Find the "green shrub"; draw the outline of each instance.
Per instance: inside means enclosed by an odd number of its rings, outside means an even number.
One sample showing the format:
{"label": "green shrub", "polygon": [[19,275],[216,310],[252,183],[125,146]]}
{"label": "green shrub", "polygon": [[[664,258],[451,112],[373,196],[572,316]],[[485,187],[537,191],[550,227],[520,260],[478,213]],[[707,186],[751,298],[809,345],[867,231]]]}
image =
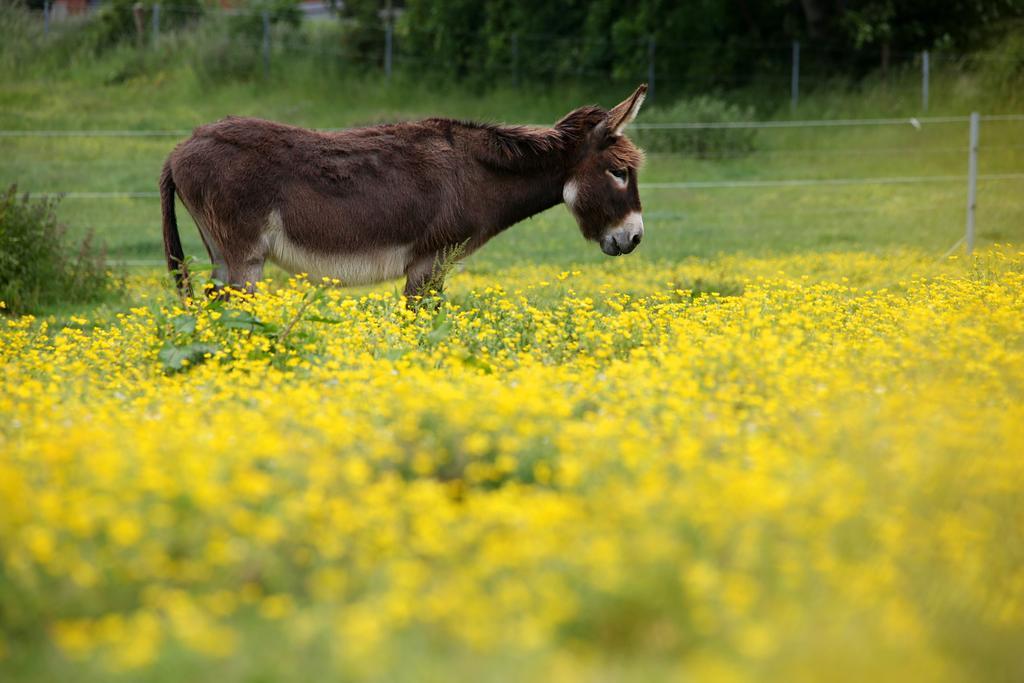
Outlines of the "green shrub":
{"label": "green shrub", "polygon": [[298,4],[298,0],[264,0],[250,4],[247,11],[228,16],[228,24],[233,35],[254,40],[261,40],[263,33],[263,20],[262,15],[264,11],[268,12],[270,24],[274,26],[281,25],[296,28],[302,23],[302,14]]}
{"label": "green shrub", "polygon": [[229,22],[222,19],[209,19],[203,23],[195,37],[196,46],[191,55],[191,64],[198,80],[205,86],[217,85],[225,82],[250,80],[257,77],[261,68],[261,47],[258,39],[235,31]]}
{"label": "green shrub", "polygon": [[[33,13],[23,0],[0,0],[0,68],[4,73],[20,75],[26,71],[47,74],[94,61],[97,56],[104,55],[136,44],[138,35],[134,20],[133,10],[136,0],[109,0],[94,13],[86,16],[51,22],[48,33],[44,34],[40,13]],[[162,0],[161,5],[160,25],[161,35],[166,36],[187,24],[194,24],[203,12],[201,0]],[[143,39],[148,48],[152,37],[152,6],[160,0],[143,0]],[[136,71],[153,66],[133,60],[133,64],[128,68]]]}
{"label": "green shrub", "polygon": [[[754,130],[740,128],[736,129],[640,129],[632,131],[630,135],[639,145],[651,152],[663,152],[680,153],[701,158],[747,154],[754,149]],[[695,98],[678,100],[669,107],[644,110],[642,117],[642,123],[684,123],[738,122],[753,120],[754,110],[729,103],[711,96],[701,96]]]}
{"label": "green shrub", "polygon": [[[340,13],[344,21],[345,29],[341,43],[345,57],[351,63],[362,69],[378,66],[383,62],[384,22],[381,16],[381,4],[374,0],[346,0],[340,8]],[[396,47],[402,47],[402,38],[397,38]]]}
{"label": "green shrub", "polygon": [[98,52],[122,43],[137,39],[137,30],[135,23],[133,8],[136,3],[141,1],[144,7],[143,20],[144,38],[149,39],[152,25],[152,5],[161,4],[160,25],[161,32],[174,29],[199,19],[203,12],[203,3],[199,0],[175,0],[170,2],[166,0],[107,0],[102,6],[88,27],[90,46]]}
{"label": "green shrub", "polygon": [[303,40],[292,37],[286,34],[296,31],[301,24],[302,16],[296,0],[269,0],[265,2],[252,4],[247,10],[237,14],[206,19],[195,36],[195,49],[191,52],[193,69],[199,81],[208,86],[227,82],[253,80],[261,75],[263,66],[262,42],[263,38],[263,10],[267,11],[274,35],[273,44],[301,44]]}
{"label": "green shrub", "polygon": [[42,38],[41,22],[30,12],[23,0],[15,0],[11,2],[0,2],[0,36],[4,36],[0,43],[0,68],[6,73],[17,72],[31,64]]}
{"label": "green shrub", "polygon": [[988,97],[1015,105],[1023,101],[1022,92],[1024,88],[1024,21],[1008,22],[1001,38],[994,41],[989,49],[977,53],[973,58],[981,78],[981,83]]}
{"label": "green shrub", "polygon": [[19,197],[13,185],[0,196],[0,301],[4,301],[7,312],[24,313],[35,311],[44,306],[71,303],[84,303],[98,300],[112,291],[115,285],[108,272],[103,250],[94,246],[89,235],[79,245],[69,242],[66,229],[54,215],[58,200],[47,198],[32,200],[27,193]]}

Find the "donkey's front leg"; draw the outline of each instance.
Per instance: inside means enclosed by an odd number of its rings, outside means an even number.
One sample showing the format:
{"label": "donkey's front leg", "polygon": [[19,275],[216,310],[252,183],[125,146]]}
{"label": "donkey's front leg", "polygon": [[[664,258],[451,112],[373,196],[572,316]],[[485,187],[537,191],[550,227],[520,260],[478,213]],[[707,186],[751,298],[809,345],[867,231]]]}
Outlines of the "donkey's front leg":
{"label": "donkey's front leg", "polygon": [[426,294],[425,288],[432,287],[439,290],[443,284],[443,274],[440,269],[440,252],[434,252],[414,258],[405,269],[407,280],[403,294],[411,301],[413,297],[422,296]]}

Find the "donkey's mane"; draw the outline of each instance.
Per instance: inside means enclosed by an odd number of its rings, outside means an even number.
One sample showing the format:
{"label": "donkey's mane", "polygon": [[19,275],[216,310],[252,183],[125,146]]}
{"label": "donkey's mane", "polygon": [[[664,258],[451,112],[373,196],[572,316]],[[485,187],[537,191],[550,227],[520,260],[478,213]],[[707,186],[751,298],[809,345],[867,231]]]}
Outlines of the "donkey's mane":
{"label": "donkey's mane", "polygon": [[599,107],[589,106],[577,109],[565,116],[552,127],[509,125],[449,119],[431,119],[430,122],[465,130],[477,144],[476,157],[489,165],[507,168],[519,168],[540,163],[550,163],[553,156],[576,147],[586,134],[605,118],[607,112]]}

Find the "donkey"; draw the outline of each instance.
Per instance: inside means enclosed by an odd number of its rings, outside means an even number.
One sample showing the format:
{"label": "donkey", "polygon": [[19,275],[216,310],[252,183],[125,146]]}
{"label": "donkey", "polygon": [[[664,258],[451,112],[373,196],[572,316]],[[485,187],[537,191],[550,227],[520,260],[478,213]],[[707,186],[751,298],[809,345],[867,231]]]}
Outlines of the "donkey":
{"label": "donkey", "polygon": [[406,275],[405,296],[412,297],[438,278],[446,251],[460,244],[469,254],[512,225],[564,201],[575,218],[584,237],[598,243],[605,254],[616,256],[634,251],[644,234],[636,176],[645,156],[622,132],[638,113],[648,88],[643,84],[628,98],[608,111],[589,105],[568,113],[552,127],[502,126],[439,118],[331,132],[320,132],[257,119],[231,117],[198,128],[168,156],[160,178],[165,254],[181,295],[192,295],[175,215],[176,192],[195,222],[214,266],[213,277],[236,288],[254,289],[268,258],[290,272],[338,279],[345,285],[370,284]]}

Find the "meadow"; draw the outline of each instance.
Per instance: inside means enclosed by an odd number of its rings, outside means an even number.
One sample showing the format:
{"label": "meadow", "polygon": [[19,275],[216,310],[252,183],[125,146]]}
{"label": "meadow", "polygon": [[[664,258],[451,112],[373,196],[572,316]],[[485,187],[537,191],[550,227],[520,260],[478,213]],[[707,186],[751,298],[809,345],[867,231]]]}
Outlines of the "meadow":
{"label": "meadow", "polygon": [[[166,274],[146,262],[161,259],[157,201],[65,199],[60,214],[79,236],[92,228],[119,261],[124,292],[98,305],[0,319],[0,679],[21,681],[605,680],[1021,680],[1024,609],[1024,198],[1020,180],[993,180],[979,189],[979,253],[945,255],[963,231],[963,183],[642,191],[648,235],[636,254],[611,260],[583,241],[563,206],[509,230],[457,268],[444,295],[412,311],[395,283],[355,290],[275,273],[259,293],[225,302],[177,301]],[[67,74],[3,82],[0,128],[188,128],[231,112],[326,127],[427,114],[541,123],[604,94],[577,89],[522,94],[502,87],[476,97],[399,79],[389,85],[356,77],[316,89],[308,75],[207,90],[177,66],[116,79],[126,57],[113,57]],[[651,154],[641,182],[964,174],[966,127],[901,128],[762,131],[753,154],[731,159]],[[151,191],[174,138],[0,138],[0,180],[33,191]],[[805,116],[915,115],[914,93],[892,85],[808,99]],[[991,121],[983,128],[982,173],[1019,173],[1024,167],[1024,123]],[[1006,113],[965,75],[949,75],[936,86],[935,114]],[[198,256],[202,247],[179,205],[186,250]]]}

